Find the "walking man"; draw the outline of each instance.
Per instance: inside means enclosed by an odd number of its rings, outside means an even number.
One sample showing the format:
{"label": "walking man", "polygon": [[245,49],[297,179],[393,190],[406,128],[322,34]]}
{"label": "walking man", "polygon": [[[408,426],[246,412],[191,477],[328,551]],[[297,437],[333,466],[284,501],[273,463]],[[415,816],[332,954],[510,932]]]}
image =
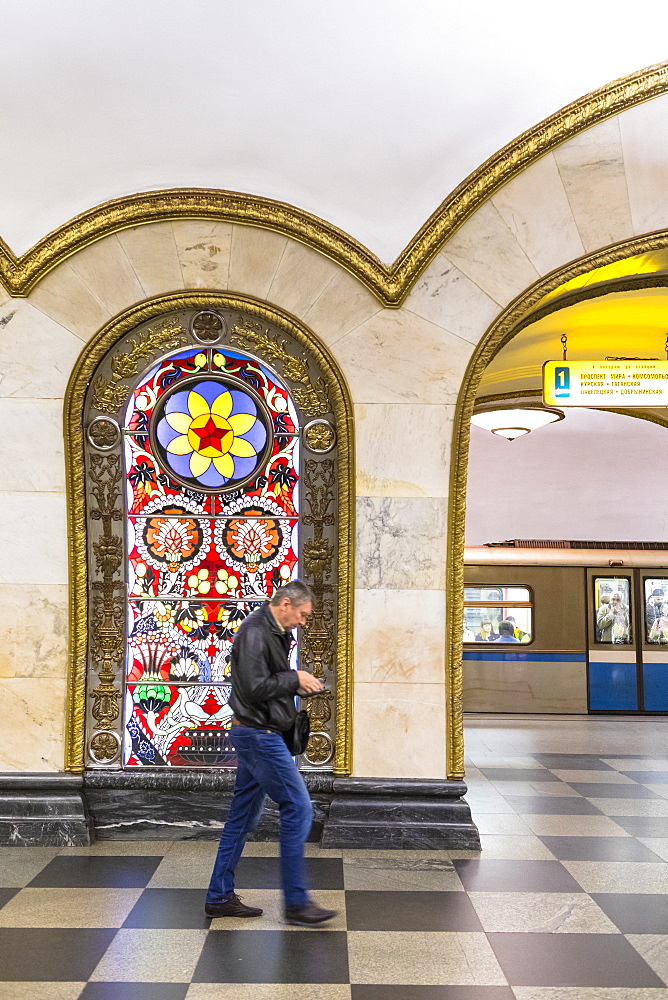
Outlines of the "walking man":
{"label": "walking man", "polygon": [[312,824],[312,806],[306,786],[281,734],[291,728],[296,714],[295,695],[312,695],[323,689],[323,683],[307,671],[290,669],[288,660],[293,628],[305,624],[312,610],[313,595],[307,586],[299,581],[293,581],[278,589],[270,601],[252,613],[240,626],[231,653],[231,692],[229,703],[235,714],[232,723],[232,739],[238,761],[234,795],[222,834],[205,904],[206,915],[213,917],[258,917],[264,912],[259,908],[246,906],[235,893],[234,876],[247,836],[258,824],[266,794],[278,804],[280,813],[280,862],[286,921],[290,923],[310,925],[323,923],[336,915],[336,911],[320,908],[311,901],[305,884],[304,845]]}

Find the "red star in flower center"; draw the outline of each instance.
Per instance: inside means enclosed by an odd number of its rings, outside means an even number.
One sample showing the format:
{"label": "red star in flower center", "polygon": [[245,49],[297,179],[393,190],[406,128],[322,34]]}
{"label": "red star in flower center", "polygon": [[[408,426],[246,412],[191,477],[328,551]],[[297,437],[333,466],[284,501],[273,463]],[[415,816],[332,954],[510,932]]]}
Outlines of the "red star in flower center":
{"label": "red star in flower center", "polygon": [[199,446],[197,450],[201,452],[210,448],[215,450],[222,454],[227,452],[233,436],[233,431],[227,426],[220,426],[210,415],[204,425],[200,427],[191,426],[192,433],[199,438]]}

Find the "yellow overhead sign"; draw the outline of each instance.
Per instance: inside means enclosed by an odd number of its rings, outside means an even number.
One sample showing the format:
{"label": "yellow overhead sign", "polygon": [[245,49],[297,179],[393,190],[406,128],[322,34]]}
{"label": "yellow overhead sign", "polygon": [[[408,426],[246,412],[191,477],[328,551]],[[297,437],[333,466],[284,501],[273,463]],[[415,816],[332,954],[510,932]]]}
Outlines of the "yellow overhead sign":
{"label": "yellow overhead sign", "polygon": [[560,407],[570,406],[621,407],[644,406],[668,406],[668,361],[548,361],[543,366],[543,399],[545,404]]}

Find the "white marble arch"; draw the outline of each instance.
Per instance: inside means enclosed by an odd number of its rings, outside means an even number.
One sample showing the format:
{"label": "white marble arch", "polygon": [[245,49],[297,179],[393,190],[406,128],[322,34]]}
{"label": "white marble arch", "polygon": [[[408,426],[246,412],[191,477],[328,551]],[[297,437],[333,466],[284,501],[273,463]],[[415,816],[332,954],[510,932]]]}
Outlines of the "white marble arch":
{"label": "white marble arch", "polygon": [[[444,245],[439,253],[414,286],[406,302],[406,307],[476,344],[490,323],[489,300],[503,308],[538,278],[587,253],[660,229],[668,228],[668,94],[629,109],[572,138],[522,171],[484,203]],[[449,295],[442,292],[445,283],[453,284],[453,273],[460,278]],[[462,303],[456,309],[454,299]]]}

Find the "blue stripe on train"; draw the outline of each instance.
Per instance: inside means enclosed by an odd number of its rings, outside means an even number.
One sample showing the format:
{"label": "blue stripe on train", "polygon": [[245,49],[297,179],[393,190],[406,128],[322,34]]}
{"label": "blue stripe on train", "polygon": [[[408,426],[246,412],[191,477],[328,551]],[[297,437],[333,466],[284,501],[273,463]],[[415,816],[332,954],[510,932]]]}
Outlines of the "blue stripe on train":
{"label": "blue stripe on train", "polygon": [[582,653],[561,653],[535,652],[522,649],[521,644],[519,649],[515,647],[511,650],[464,650],[463,655],[463,660],[480,660],[546,662],[557,662],[580,663],[586,662],[586,655]]}
{"label": "blue stripe on train", "polygon": [[638,709],[637,674],[635,659],[633,662],[589,662],[589,689],[590,709],[596,711],[634,711]]}
{"label": "blue stripe on train", "polygon": [[646,711],[668,711],[668,662],[645,662],[643,666],[644,696],[644,707]]}

